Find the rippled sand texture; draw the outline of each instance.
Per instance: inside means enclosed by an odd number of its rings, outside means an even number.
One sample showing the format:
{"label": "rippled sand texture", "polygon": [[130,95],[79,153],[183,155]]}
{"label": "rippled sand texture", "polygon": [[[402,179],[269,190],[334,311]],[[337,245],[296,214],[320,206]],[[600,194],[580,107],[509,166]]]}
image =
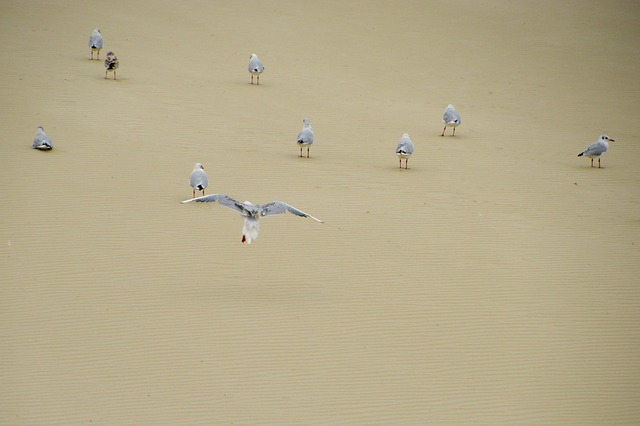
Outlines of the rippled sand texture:
{"label": "rippled sand texture", "polygon": [[[0,4],[0,95],[0,199],[0,425],[634,425],[640,423],[640,288],[640,79],[640,10],[635,2],[611,2],[329,1],[148,2],[134,1],[5,1]],[[188,179],[195,163],[202,162],[209,177],[208,193],[220,192],[257,203],[281,199],[323,220],[324,224],[290,215],[264,219],[259,238],[250,246],[241,244],[242,219],[220,204],[179,204],[192,195]],[[104,79],[103,61],[90,61],[89,37],[94,27],[102,29],[105,52],[112,49],[121,61],[116,81]],[[577,155],[603,132],[616,139],[597,170]],[[295,139],[306,116],[316,132],[310,159],[300,158]],[[442,111],[452,102],[463,117],[455,137],[440,137]],[[399,170],[394,148],[405,131],[416,145],[407,170]],[[37,125],[43,125],[56,147],[48,153],[30,149]],[[251,85],[246,63],[255,52],[267,67],[258,86]]]}

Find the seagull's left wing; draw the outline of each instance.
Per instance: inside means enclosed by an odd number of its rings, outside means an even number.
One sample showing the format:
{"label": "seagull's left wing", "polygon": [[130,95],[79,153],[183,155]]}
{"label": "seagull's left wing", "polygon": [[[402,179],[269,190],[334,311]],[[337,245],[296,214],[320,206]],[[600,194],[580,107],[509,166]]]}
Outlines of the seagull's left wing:
{"label": "seagull's left wing", "polygon": [[222,205],[230,208],[246,216],[246,210],[242,203],[240,203],[236,200],[224,194],[212,194],[203,196],[183,201],[180,203],[199,202],[217,202]]}
{"label": "seagull's left wing", "polygon": [[316,218],[283,202],[279,201],[272,201],[274,202],[267,203],[261,206],[261,211],[260,215],[264,217],[272,215],[281,214],[287,211],[298,216],[303,217],[308,217],[322,223],[324,222]]}

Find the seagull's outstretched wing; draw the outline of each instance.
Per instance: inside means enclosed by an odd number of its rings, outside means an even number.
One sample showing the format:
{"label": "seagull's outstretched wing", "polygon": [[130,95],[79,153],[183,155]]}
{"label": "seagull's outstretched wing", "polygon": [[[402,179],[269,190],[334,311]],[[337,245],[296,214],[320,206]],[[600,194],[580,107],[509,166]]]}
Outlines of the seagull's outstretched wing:
{"label": "seagull's outstretched wing", "polygon": [[324,222],[298,209],[283,202],[279,201],[274,201],[265,204],[261,206],[261,211],[260,215],[264,217],[272,215],[281,214],[287,211],[293,214],[303,217],[308,217],[322,223]]}
{"label": "seagull's outstretched wing", "polygon": [[203,196],[183,201],[180,203],[199,202],[217,202],[222,205],[230,208],[244,215],[247,214],[243,204],[232,198],[224,194],[211,194],[209,195]]}

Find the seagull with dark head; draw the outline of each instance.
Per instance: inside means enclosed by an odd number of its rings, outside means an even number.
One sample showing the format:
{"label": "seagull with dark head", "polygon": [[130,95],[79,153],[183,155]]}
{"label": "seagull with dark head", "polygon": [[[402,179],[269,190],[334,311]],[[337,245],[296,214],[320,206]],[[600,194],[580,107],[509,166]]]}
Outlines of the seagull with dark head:
{"label": "seagull with dark head", "polygon": [[609,146],[608,142],[616,141],[606,135],[601,135],[597,141],[589,146],[586,150],[577,155],[578,157],[585,156],[591,158],[591,167],[593,167],[593,162],[594,158],[598,158],[598,168],[601,168],[601,156],[608,151]]}

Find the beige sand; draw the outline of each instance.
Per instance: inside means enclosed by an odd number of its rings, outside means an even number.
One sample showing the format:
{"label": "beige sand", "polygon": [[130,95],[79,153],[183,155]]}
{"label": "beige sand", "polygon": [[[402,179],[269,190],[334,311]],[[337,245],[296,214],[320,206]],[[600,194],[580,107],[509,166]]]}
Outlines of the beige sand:
{"label": "beige sand", "polygon": [[[0,5],[1,101],[0,313],[0,425],[628,425],[640,423],[640,289],[639,7],[631,1],[610,9],[609,2],[346,1],[237,1],[150,2],[118,1],[3,1]],[[258,203],[280,198],[324,220],[324,224],[288,215],[264,220],[260,237],[250,246],[240,244],[242,220],[221,205],[178,204],[191,195],[188,178],[195,162],[203,162],[211,183],[207,193],[222,192]],[[104,80],[103,62],[89,61],[88,37],[95,26],[101,27],[106,46],[120,58],[118,81]],[[598,171],[576,155],[604,132],[616,139]],[[294,139],[307,115],[317,133],[311,159],[299,159]],[[409,132],[417,148],[407,171],[398,169],[394,149],[403,132]],[[440,137],[442,111],[449,102],[458,108],[464,121],[454,137]],[[267,66],[259,87],[251,84],[246,68],[250,54],[256,52]],[[29,147],[39,123],[54,140],[55,150],[41,153]]]}

